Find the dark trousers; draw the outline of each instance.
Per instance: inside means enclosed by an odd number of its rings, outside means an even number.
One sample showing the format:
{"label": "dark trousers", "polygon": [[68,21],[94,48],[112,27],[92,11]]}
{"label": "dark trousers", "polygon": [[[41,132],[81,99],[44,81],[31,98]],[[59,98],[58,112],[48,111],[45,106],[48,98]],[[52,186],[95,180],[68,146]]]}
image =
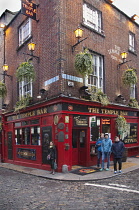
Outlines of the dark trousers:
{"label": "dark trousers", "polygon": [[100,165],[100,161],[102,156],[102,152],[101,151],[97,151],[97,167],[101,166]]}
{"label": "dark trousers", "polygon": [[55,160],[53,159],[50,160],[51,169],[54,170],[54,164]]}
{"label": "dark trousers", "polygon": [[117,161],[119,165],[119,170],[121,170],[122,166],[122,158],[114,158],[114,171],[117,171]]}

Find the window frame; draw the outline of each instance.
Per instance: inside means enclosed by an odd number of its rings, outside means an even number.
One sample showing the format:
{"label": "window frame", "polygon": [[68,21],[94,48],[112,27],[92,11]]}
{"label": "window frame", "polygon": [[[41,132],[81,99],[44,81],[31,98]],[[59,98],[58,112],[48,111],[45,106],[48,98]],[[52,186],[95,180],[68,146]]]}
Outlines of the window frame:
{"label": "window frame", "polygon": [[[33,95],[33,85],[32,81],[26,81],[28,80],[24,81],[26,80],[19,82],[18,88],[19,86],[18,91],[19,89],[19,96],[20,100],[22,97],[26,97],[28,94],[31,98]],[[30,86],[30,90],[29,88]]]}
{"label": "window frame", "polygon": [[31,18],[27,18],[20,26],[18,29],[19,39],[19,46],[20,46],[31,37],[32,29]]}
{"label": "window frame", "polygon": [[[102,20],[102,12],[91,5],[85,2],[83,4],[83,24],[88,27],[94,30],[99,33],[104,34]],[[90,9],[90,13],[89,11]],[[90,19],[89,17],[90,15]]]}
{"label": "window frame", "polygon": [[133,32],[129,32],[129,51],[134,52],[136,52],[135,47],[135,34]]}
{"label": "window frame", "polygon": [[[96,53],[91,53],[93,58],[93,69],[92,74],[91,74],[88,76],[86,76],[85,81],[86,84],[89,88],[92,87],[98,88],[102,90],[103,92],[104,90],[104,56]],[[92,84],[88,82],[90,81],[88,80],[92,81]],[[93,83],[95,83],[96,80],[96,84],[94,84]],[[94,61],[95,59],[95,63]],[[90,76],[90,79],[89,78]]]}

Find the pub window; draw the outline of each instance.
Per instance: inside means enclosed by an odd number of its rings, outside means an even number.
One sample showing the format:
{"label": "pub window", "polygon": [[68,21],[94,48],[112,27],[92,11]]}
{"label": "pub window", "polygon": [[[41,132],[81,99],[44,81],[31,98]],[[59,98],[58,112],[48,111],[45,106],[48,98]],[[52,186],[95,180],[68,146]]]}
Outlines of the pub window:
{"label": "pub window", "polygon": [[91,131],[90,136],[90,141],[97,141],[98,137],[99,139],[100,133],[100,118],[95,116],[91,117],[90,118],[90,133]]}
{"label": "pub window", "polygon": [[28,127],[24,128],[22,128],[22,134],[23,144],[28,145],[30,145],[30,128]]}
{"label": "pub window", "polygon": [[29,125],[29,121],[23,121],[22,124],[22,126]]}
{"label": "pub window", "polygon": [[98,10],[96,9],[92,6],[86,3],[84,3],[83,6],[83,23],[87,26],[88,26],[93,29],[99,32],[100,33],[104,32],[102,30],[102,13]]}
{"label": "pub window", "polygon": [[17,145],[23,144],[22,143],[22,137],[21,133],[22,135],[22,130],[20,128],[16,128],[18,129],[15,129],[15,141]]}
{"label": "pub window", "polygon": [[23,44],[27,39],[31,37],[31,20],[29,17],[19,28],[19,46]]}
{"label": "pub window", "polygon": [[93,58],[93,71],[87,78],[86,76],[86,80],[87,86],[91,88],[92,87],[94,87],[94,91],[95,90],[98,88],[102,90],[103,92],[103,56],[95,54],[92,54]]}
{"label": "pub window", "polygon": [[31,120],[30,123],[33,124],[39,124],[39,119],[33,119],[35,120]]}
{"label": "pub window", "polygon": [[31,133],[32,145],[40,145],[40,127],[38,126],[33,126],[35,127],[31,127]]}
{"label": "pub window", "polygon": [[16,122],[15,125],[15,127],[20,127],[21,126],[21,122]]}
{"label": "pub window", "polygon": [[135,52],[135,33],[134,35],[131,31],[129,34],[129,50],[133,52]]}
{"label": "pub window", "polygon": [[110,118],[102,118],[102,133],[108,133],[110,136]]}

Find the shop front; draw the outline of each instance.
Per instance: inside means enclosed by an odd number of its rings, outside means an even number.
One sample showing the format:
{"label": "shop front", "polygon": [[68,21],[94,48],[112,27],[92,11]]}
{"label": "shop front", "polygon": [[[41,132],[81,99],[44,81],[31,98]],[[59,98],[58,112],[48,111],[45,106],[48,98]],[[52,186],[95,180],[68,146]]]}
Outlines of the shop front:
{"label": "shop front", "polygon": [[122,106],[112,105],[105,107],[102,106],[98,103],[79,100],[61,97],[54,100],[30,107],[19,113],[7,113],[2,115],[3,128],[2,135],[2,160],[5,162],[43,169],[46,170],[50,170],[49,162],[46,157],[48,153],[49,142],[53,140],[57,150],[57,157],[58,171],[62,171],[62,166],[67,165],[69,172],[73,165],[88,166],[96,165],[97,157],[95,147],[96,142],[101,133],[108,133],[110,138],[114,141],[114,136],[118,134],[115,121],[118,115],[124,116],[128,124],[127,132],[124,133],[122,141],[123,140],[128,151],[128,155],[131,156],[139,154],[139,148],[138,125],[139,119],[137,110]]}

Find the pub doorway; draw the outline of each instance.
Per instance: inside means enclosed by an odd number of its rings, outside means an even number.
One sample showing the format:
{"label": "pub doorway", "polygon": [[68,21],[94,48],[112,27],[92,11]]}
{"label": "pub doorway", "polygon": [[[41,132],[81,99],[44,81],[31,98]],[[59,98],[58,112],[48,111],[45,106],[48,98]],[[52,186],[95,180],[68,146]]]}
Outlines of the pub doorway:
{"label": "pub doorway", "polygon": [[84,166],[86,161],[86,157],[87,145],[87,129],[73,129],[72,132],[72,165],[79,165]]}

